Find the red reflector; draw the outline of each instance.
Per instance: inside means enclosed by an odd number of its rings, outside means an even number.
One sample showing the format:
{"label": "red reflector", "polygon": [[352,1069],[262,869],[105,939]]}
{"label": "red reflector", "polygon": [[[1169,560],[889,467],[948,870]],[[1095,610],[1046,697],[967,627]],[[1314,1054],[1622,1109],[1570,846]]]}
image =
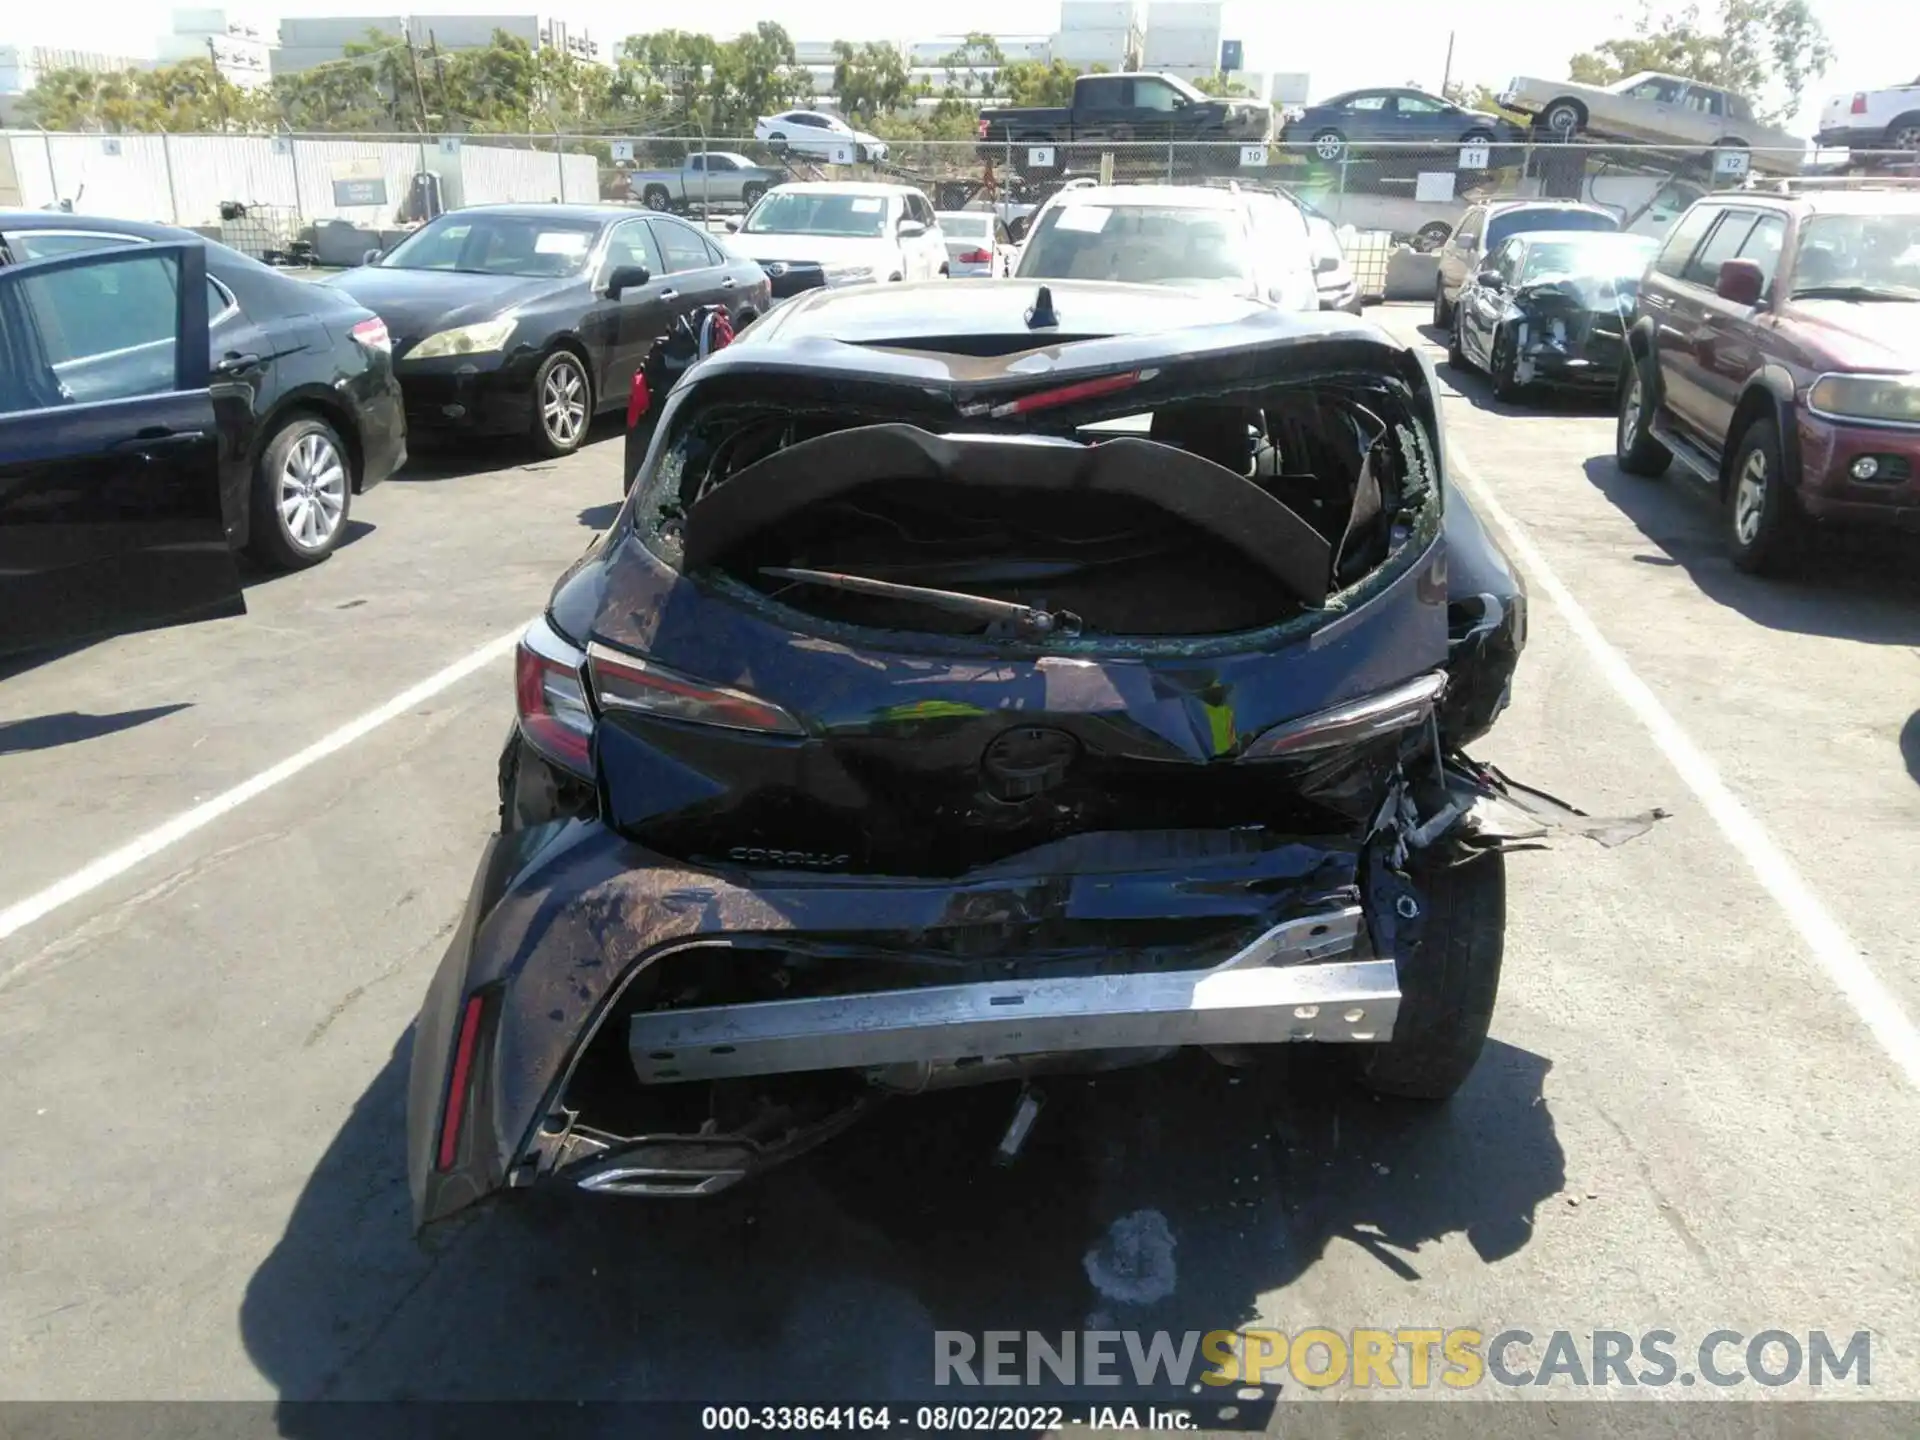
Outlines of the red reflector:
{"label": "red reflector", "polygon": [[385,351],[391,349],[391,340],[389,331],[383,319],[375,317],[368,320],[360,322],[351,327],[350,334],[354,340],[366,347]]}
{"label": "red reflector", "polygon": [[632,429],[646,412],[649,406],[650,400],[647,383],[643,372],[635,372],[631,388],[626,423],[627,429]]}
{"label": "red reflector", "polygon": [[1863,114],[1868,112],[1867,97],[1865,93],[1856,93],[1853,98],[1851,109],[1852,114]]}
{"label": "red reflector", "polygon": [[475,995],[467,1001],[455,1052],[443,1119],[437,1158],[437,1167],[442,1173],[451,1170],[457,1158],[458,1142],[462,1128],[483,1003],[482,997]]}
{"label": "red reflector", "polygon": [[958,257],[961,263],[972,264],[981,264],[990,263],[992,259],[991,251],[984,249],[975,249],[963,253]]}

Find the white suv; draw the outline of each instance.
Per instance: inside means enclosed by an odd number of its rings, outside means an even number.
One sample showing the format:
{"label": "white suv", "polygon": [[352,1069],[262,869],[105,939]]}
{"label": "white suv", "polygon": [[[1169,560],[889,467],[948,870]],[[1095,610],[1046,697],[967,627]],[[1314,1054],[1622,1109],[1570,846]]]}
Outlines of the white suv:
{"label": "white suv", "polygon": [[930,200],[916,188],[897,184],[838,182],[811,182],[780,185],[767,193],[742,220],[727,220],[732,252],[765,265],[818,265],[829,287],[878,282],[924,280],[947,275],[949,267],[946,243]]}
{"label": "white suv", "polygon": [[1073,188],[1060,191],[1035,216],[1015,274],[1024,279],[1082,279],[1228,290],[1287,310],[1319,311],[1320,303],[1310,237],[1298,208],[1271,194],[1223,188],[1139,185]]}

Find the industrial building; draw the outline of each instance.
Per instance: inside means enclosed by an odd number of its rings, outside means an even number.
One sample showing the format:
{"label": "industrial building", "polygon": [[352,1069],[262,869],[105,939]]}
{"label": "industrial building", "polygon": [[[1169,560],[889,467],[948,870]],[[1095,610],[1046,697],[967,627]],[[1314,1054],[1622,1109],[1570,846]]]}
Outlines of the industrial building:
{"label": "industrial building", "polygon": [[602,44],[585,26],[564,18],[535,14],[466,14],[452,15],[321,17],[288,17],[279,23],[279,45],[272,55],[273,74],[297,73],[344,57],[348,44],[365,43],[369,30],[409,38],[421,49],[461,50],[486,47],[497,30],[519,39],[535,50],[557,49],[589,62],[611,63],[613,46]]}

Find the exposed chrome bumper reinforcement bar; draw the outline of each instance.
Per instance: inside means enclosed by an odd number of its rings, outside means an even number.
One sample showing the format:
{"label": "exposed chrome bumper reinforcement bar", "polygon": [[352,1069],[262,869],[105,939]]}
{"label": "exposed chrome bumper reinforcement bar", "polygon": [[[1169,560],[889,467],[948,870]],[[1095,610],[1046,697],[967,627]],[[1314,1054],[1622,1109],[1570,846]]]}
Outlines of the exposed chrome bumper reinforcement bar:
{"label": "exposed chrome bumper reinforcement bar", "polygon": [[1393,961],[1358,957],[1364,927],[1358,906],[1279,924],[1217,966],[1206,969],[1016,981],[988,981],[905,990],[646,1012],[632,1017],[629,1041],[636,1072],[645,1083],[670,1083],[931,1061],[965,1063],[1004,1056],[1167,1046],[1387,1040],[1400,1002]]}

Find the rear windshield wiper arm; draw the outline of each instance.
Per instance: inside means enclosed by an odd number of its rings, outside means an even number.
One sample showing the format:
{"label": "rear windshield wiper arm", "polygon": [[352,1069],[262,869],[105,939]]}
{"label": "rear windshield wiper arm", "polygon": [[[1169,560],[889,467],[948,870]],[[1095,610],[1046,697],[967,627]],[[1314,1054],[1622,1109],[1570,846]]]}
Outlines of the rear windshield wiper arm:
{"label": "rear windshield wiper arm", "polygon": [[1078,635],[1083,624],[1080,617],[1069,611],[1053,612],[1026,605],[963,593],[889,582],[845,573],[786,567],[762,567],[763,575],[925,605],[987,620],[989,636],[1031,638],[1053,634]]}

